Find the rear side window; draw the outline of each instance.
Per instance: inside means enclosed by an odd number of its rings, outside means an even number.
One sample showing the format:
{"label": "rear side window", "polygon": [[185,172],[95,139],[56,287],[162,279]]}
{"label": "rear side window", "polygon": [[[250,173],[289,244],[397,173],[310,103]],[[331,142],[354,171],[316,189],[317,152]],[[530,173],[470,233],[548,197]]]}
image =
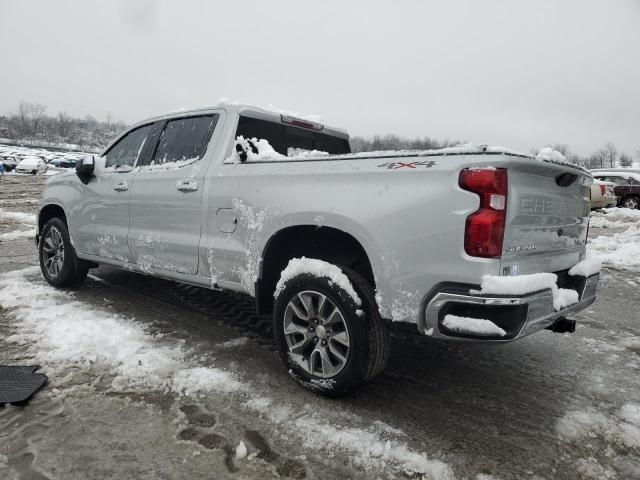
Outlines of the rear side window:
{"label": "rear side window", "polygon": [[316,131],[248,117],[240,117],[235,137],[242,136],[246,138],[266,139],[275,150],[284,155],[288,156],[297,149],[323,151],[332,154],[341,154],[350,153],[350,146],[348,140]]}
{"label": "rear side window", "polygon": [[609,176],[604,178],[608,181],[610,181],[615,183],[618,185],[625,185],[628,183],[626,179],[621,176]]}
{"label": "rear side window", "polygon": [[157,148],[153,157],[152,164],[161,164],[183,160],[200,159],[206,151],[210,138],[218,119],[218,115],[209,115],[196,117],[182,118],[168,121],[160,136]]}
{"label": "rear side window", "polygon": [[140,155],[146,142],[153,125],[146,125],[130,132],[114,145],[110,149],[105,155],[106,161],[105,167],[116,167],[125,165],[134,166]]}

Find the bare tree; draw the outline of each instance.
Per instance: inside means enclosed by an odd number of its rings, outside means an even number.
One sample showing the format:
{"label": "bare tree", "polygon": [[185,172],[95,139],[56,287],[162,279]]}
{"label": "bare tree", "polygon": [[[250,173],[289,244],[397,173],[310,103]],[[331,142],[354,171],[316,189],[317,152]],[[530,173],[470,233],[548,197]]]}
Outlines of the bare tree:
{"label": "bare tree", "polygon": [[633,166],[633,161],[631,156],[626,154],[627,153],[621,153],[619,159],[619,165],[624,168],[628,168]]}
{"label": "bare tree", "polygon": [[606,157],[606,153],[604,149],[597,149],[589,158],[590,168],[604,168],[605,164]]}
{"label": "bare tree", "polygon": [[570,152],[570,147],[566,144],[557,143],[550,146],[552,148],[560,153],[565,157],[569,156]]}
{"label": "bare tree", "polygon": [[19,126],[20,134],[24,136],[28,133],[30,122],[31,108],[31,104],[24,101],[20,101],[18,108]]}
{"label": "bare tree", "polygon": [[604,155],[604,163],[608,163],[611,168],[615,167],[618,155],[617,149],[611,141],[607,142],[602,150]]}
{"label": "bare tree", "polygon": [[45,105],[38,103],[31,105],[32,132],[35,137],[38,132],[38,128],[43,116],[46,109]]}
{"label": "bare tree", "polygon": [[57,133],[62,137],[67,137],[71,133],[72,125],[72,119],[68,116],[66,112],[60,112],[57,117],[56,126]]}

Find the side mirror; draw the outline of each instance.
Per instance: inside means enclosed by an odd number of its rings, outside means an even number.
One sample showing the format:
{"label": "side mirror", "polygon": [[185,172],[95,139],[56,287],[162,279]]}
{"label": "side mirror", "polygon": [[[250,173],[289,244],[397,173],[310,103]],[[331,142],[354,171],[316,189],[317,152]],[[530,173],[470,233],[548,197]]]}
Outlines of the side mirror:
{"label": "side mirror", "polygon": [[76,173],[79,177],[84,178],[88,178],[93,174],[95,166],[94,156],[79,159],[76,163]]}

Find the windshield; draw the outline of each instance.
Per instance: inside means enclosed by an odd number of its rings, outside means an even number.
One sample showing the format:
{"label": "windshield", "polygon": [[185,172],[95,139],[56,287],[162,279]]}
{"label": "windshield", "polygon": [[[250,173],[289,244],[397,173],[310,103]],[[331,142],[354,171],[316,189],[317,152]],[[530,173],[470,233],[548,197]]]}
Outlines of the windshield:
{"label": "windshield", "polygon": [[351,152],[348,140],[321,132],[254,118],[241,116],[238,125],[235,137],[241,136],[247,139],[266,139],[275,150],[283,155],[289,156],[294,155],[301,150],[311,151],[315,150],[332,154],[345,154]]}

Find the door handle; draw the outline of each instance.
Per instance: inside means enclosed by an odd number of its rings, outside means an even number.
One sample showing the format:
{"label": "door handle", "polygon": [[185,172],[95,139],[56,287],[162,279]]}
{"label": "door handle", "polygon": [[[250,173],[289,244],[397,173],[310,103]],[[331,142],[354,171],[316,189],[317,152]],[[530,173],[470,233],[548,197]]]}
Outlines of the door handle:
{"label": "door handle", "polygon": [[197,191],[198,189],[198,183],[194,180],[188,179],[190,180],[179,180],[176,184],[176,189],[182,192],[190,192]]}
{"label": "door handle", "polygon": [[117,184],[112,188],[116,191],[127,191],[129,187],[127,183],[128,182],[121,182]]}

